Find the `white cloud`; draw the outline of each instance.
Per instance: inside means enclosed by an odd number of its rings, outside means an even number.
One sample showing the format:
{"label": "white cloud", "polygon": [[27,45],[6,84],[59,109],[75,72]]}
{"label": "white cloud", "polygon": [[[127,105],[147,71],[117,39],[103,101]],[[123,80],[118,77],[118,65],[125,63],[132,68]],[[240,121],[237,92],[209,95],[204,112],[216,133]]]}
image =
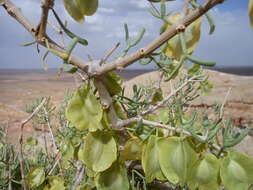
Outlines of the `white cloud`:
{"label": "white cloud", "polygon": [[137,7],[142,9],[150,7],[149,6],[149,4],[147,0],[130,0],[129,3],[132,4]]}
{"label": "white cloud", "polygon": [[115,13],[115,9],[111,8],[104,8],[102,7],[98,9],[99,12],[104,13],[110,13],[108,14],[112,13]]}

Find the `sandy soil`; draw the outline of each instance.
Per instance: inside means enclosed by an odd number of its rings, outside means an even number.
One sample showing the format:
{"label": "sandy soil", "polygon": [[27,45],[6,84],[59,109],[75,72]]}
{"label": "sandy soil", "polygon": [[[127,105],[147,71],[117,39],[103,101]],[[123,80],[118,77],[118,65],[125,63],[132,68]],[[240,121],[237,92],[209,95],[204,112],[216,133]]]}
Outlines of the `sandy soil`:
{"label": "sandy soil", "polygon": [[[65,93],[68,89],[71,90],[76,87],[76,79],[71,75],[65,74],[58,76],[56,71],[42,72],[44,71],[8,71],[4,70],[0,72],[0,127],[9,125],[9,136],[11,142],[17,142],[19,134],[20,121],[27,117],[28,115],[25,111],[25,105],[43,96],[50,96],[53,104],[58,105],[63,99]],[[200,106],[200,107],[213,105],[216,102],[222,102],[229,88],[232,89],[226,105],[226,114],[232,114],[238,125],[248,125],[253,128],[253,76],[239,76],[213,71],[209,71],[209,76],[214,85],[214,89],[212,93],[205,97],[200,98],[193,104],[196,106]],[[125,83],[126,89],[132,89],[131,85],[138,83],[149,85],[159,79],[159,74],[156,72],[152,72],[141,75],[143,71],[133,71],[121,73],[126,80],[133,78]],[[253,141],[251,137],[248,137],[238,148],[253,157]],[[25,129],[25,134],[31,134],[35,133],[30,123]],[[166,93],[169,91],[168,85],[163,83],[162,86]],[[131,95],[131,90],[128,90],[127,94]]]}

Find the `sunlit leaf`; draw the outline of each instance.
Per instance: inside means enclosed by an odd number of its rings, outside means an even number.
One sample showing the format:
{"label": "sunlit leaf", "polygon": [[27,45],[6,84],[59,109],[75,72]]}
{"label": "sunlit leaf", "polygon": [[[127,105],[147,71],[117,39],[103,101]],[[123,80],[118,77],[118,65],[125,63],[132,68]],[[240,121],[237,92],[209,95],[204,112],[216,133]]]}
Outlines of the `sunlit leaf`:
{"label": "sunlit leaf", "polygon": [[203,81],[200,83],[200,90],[203,95],[207,95],[208,94],[212,91],[213,87],[213,85],[210,80],[207,79]]}
{"label": "sunlit leaf", "polygon": [[26,143],[26,145],[32,146],[36,146],[38,144],[38,140],[32,137],[28,137],[30,138],[27,138]]}
{"label": "sunlit leaf", "polygon": [[249,0],[249,6],[248,11],[249,13],[250,23],[253,30],[253,0]]}
{"label": "sunlit leaf", "polygon": [[190,68],[188,70],[188,74],[191,76],[200,74],[202,66],[201,68],[201,65],[197,64],[195,64]]}
{"label": "sunlit leaf", "polygon": [[[202,18],[200,18],[196,20],[186,28],[185,33],[185,37],[187,53],[190,54],[192,54],[198,43],[200,38],[200,30],[201,26]],[[183,52],[180,43],[179,35],[177,35],[175,36],[167,42],[167,46],[164,51],[164,52],[166,55],[175,59],[178,61],[180,60],[183,54]],[[170,22],[173,23],[177,22],[181,17],[181,15],[180,14],[176,14],[172,16],[169,19]],[[172,25],[166,23],[164,28],[168,29]]]}
{"label": "sunlit leaf", "polygon": [[48,184],[42,189],[44,190],[64,190],[67,188],[64,185],[64,181],[61,177],[57,176],[51,176],[47,178],[47,180]]}
{"label": "sunlit leaf", "polygon": [[213,154],[209,153],[203,153],[201,156],[201,157],[193,166],[190,172],[190,178],[189,187],[190,185],[191,189],[195,189],[197,188],[200,190],[211,190],[218,189],[219,183],[218,179],[219,173],[220,164],[219,161]]}
{"label": "sunlit leaf", "polygon": [[127,115],[123,110],[119,103],[113,103],[113,106],[117,115],[120,119],[127,119]]}
{"label": "sunlit leaf", "polygon": [[45,172],[43,167],[39,167],[35,168],[31,169],[32,170],[28,173],[27,177],[27,181],[30,188],[38,187],[39,186],[44,182],[45,178]]}
{"label": "sunlit leaf", "polygon": [[81,160],[83,160],[85,164],[86,165],[94,171],[96,172],[100,172],[105,170],[109,168],[116,159],[117,157],[117,148],[116,143],[114,139],[110,133],[98,130],[99,131],[94,132],[90,132],[87,136],[85,140],[85,143],[83,151],[83,155],[81,156]]}
{"label": "sunlit leaf", "polygon": [[159,87],[158,89],[155,89],[154,94],[152,96],[151,104],[155,104],[160,101],[163,100],[163,96],[162,91]]}
{"label": "sunlit leaf", "polygon": [[166,177],[168,180],[174,184],[178,184],[178,183],[182,184],[186,183],[189,177],[190,171],[190,169],[194,163],[197,159],[197,155],[195,151],[191,147],[186,139],[181,137],[170,137],[168,138],[162,138],[158,141],[159,147],[159,160],[162,172]]}
{"label": "sunlit leaf", "polygon": [[138,138],[134,137],[136,138],[132,138],[127,141],[124,147],[124,149],[122,153],[122,157],[126,160],[141,160],[142,148],[142,141]]}
{"label": "sunlit leaf", "polygon": [[79,186],[75,189],[78,190],[93,190],[95,186],[96,185],[87,184],[83,184]]}
{"label": "sunlit leaf", "polygon": [[110,168],[98,174],[95,179],[95,182],[97,189],[102,190],[129,190],[129,183],[128,179],[127,172],[126,168],[124,166],[117,162],[115,162]]}
{"label": "sunlit leaf", "polygon": [[66,112],[66,116],[67,118],[77,129],[82,130],[89,129],[89,131],[95,131],[98,129],[102,129],[103,127],[101,124],[102,115],[103,115],[102,107],[100,103],[96,98],[92,91],[89,87],[88,85],[85,85],[76,92],[70,101],[67,107]]}
{"label": "sunlit leaf", "polygon": [[167,124],[169,120],[169,110],[167,109],[161,109],[159,113],[159,121],[163,123],[163,124]]}
{"label": "sunlit leaf", "polygon": [[62,144],[60,148],[60,152],[61,150],[62,156],[61,163],[64,168],[68,168],[70,165],[69,160],[73,159],[74,157],[74,149],[73,145],[69,142],[66,142],[62,143]]}
{"label": "sunlit leaf", "polygon": [[4,144],[0,142],[0,148],[1,150],[4,146]]}
{"label": "sunlit leaf", "polygon": [[77,4],[80,9],[80,10],[82,13],[83,14],[89,16],[93,15],[96,11],[98,7],[99,2],[97,1],[99,0],[76,0]]}
{"label": "sunlit leaf", "polygon": [[122,80],[119,75],[114,72],[110,72],[106,73],[102,80],[108,91],[112,96],[121,92],[122,90],[121,86],[122,82]]}
{"label": "sunlit leaf", "polygon": [[151,135],[148,140],[147,144],[145,145],[144,146],[142,156],[142,166],[144,170],[147,182],[151,182],[155,179],[161,180],[165,180],[166,179],[161,170],[159,162],[159,158],[158,151],[159,153],[158,141],[160,138],[153,135]]}
{"label": "sunlit leaf", "polygon": [[84,17],[75,0],[64,0],[64,6],[67,11],[72,18],[76,21],[80,23],[83,23],[84,21]]}
{"label": "sunlit leaf", "polygon": [[253,159],[242,153],[241,153],[234,151],[230,151],[227,156],[222,160],[221,167],[220,175],[223,183],[226,189],[233,190],[248,190],[248,188],[252,183],[253,185]]}

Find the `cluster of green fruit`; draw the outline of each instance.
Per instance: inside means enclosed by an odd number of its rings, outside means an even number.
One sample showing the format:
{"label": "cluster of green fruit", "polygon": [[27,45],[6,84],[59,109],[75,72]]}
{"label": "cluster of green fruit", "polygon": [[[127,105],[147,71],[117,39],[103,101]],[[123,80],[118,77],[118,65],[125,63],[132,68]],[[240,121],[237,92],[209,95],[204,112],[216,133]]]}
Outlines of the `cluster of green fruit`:
{"label": "cluster of green fruit", "polygon": [[85,16],[89,16],[93,15],[96,11],[98,7],[99,2],[97,1],[99,0],[64,0],[64,4],[65,8],[73,19],[78,22],[81,23],[83,23],[85,19]]}

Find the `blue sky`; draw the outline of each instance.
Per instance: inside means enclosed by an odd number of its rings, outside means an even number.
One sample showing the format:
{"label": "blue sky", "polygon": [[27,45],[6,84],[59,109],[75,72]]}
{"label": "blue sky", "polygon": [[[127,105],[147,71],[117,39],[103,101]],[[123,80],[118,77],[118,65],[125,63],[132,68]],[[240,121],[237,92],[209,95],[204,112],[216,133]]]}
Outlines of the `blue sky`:
{"label": "blue sky", "polygon": [[[146,45],[149,41],[153,39],[159,34],[159,30],[162,23],[150,16],[147,10],[149,3],[145,0],[100,0],[100,7],[98,11],[94,16],[86,17],[86,22],[80,25],[74,22],[67,14],[62,5],[62,0],[56,0],[56,9],[62,18],[67,20],[69,24],[69,28],[72,28],[74,32],[85,37],[89,40],[89,47],[78,47],[74,53],[87,61],[87,54],[91,55],[95,59],[99,59],[105,55],[108,50],[114,46],[117,42],[121,42],[121,46],[116,54],[125,47],[124,40],[124,33],[123,24],[128,23],[131,37],[135,37],[138,31],[141,27],[145,27],[147,31],[139,47]],[[248,0],[226,0],[223,4],[219,5],[212,10],[211,13],[217,24],[216,32],[212,35],[208,35],[208,24],[204,22],[202,28],[201,39],[194,54],[198,58],[209,60],[216,61],[218,66],[222,67],[227,66],[253,66],[253,31],[250,27],[247,10]],[[29,47],[21,47],[20,44],[33,40],[29,34],[14,20],[8,16],[4,10],[0,6],[0,68],[42,68],[41,60],[44,50],[41,46],[41,52],[38,54],[35,46]],[[21,8],[26,16],[30,18],[33,23],[38,23],[40,15],[40,0],[13,0],[13,2]],[[175,0],[177,1],[167,3],[167,10],[176,12],[180,10],[182,6],[182,0]],[[48,67],[59,67],[61,64],[61,60],[51,55],[47,60]],[[59,40],[59,36],[48,26],[50,36]],[[137,62],[130,68],[143,68]],[[50,20],[55,23],[54,18],[50,14]],[[203,0],[198,1],[203,3]]]}

